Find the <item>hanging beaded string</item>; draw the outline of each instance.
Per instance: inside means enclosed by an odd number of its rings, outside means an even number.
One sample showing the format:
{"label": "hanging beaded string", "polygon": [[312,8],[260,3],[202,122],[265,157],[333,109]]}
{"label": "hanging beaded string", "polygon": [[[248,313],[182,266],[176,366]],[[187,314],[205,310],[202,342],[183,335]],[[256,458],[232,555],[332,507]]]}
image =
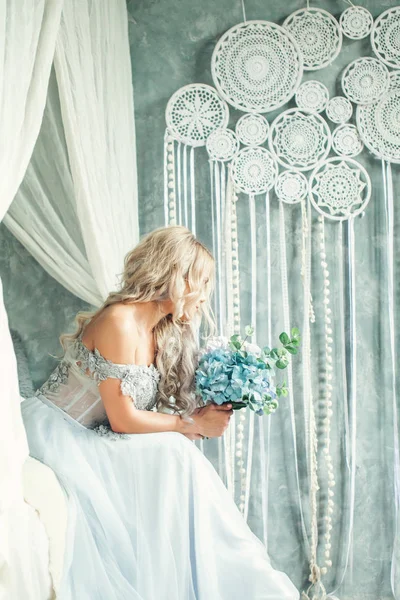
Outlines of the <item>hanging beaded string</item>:
{"label": "hanging beaded string", "polygon": [[[309,397],[309,431],[310,489],[311,529],[311,536],[310,557],[309,561],[310,573],[309,578],[310,584],[306,591],[303,591],[301,596],[302,600],[325,600],[326,596],[326,591],[321,579],[321,571],[317,561],[318,531],[318,516],[317,493],[319,489],[317,453],[318,453],[318,441],[314,408],[311,385],[307,385],[307,390]],[[311,348],[309,324],[305,330],[304,356],[305,368],[310,375],[311,373]],[[305,274],[307,287],[311,280],[309,273]],[[308,209],[310,209],[310,203],[308,203]],[[308,222],[312,223],[309,217]]]}
{"label": "hanging beaded string", "polygon": [[[306,264],[306,243],[309,233],[309,227],[306,209],[306,204],[305,200],[301,200],[302,222],[302,259],[301,276],[304,284],[304,279],[307,268],[310,269],[311,265],[311,254],[309,254],[309,262],[308,268]],[[309,294],[309,316],[310,322],[315,323],[315,315],[313,305],[313,300],[310,289]]]}
{"label": "hanging beaded string", "polygon": [[[310,406],[310,445],[311,467],[311,482],[310,497],[312,525],[311,530],[311,551],[309,564],[310,568],[310,573],[309,580],[311,583],[306,592],[303,591],[301,596],[302,600],[325,600],[326,596],[326,590],[320,578],[321,572],[317,562],[318,529],[317,518],[317,491],[319,490],[317,468],[317,460],[318,442],[315,417],[313,404],[311,401]],[[311,360],[309,355],[306,360]]]}
{"label": "hanging beaded string", "polygon": [[[225,258],[224,264],[226,273],[225,283],[226,285],[226,307],[227,311],[226,320],[226,335],[229,339],[233,333],[233,276],[232,253],[232,206],[234,202],[233,197],[233,191],[234,187],[231,175],[231,168],[228,164],[227,185],[226,198],[224,214],[224,250],[223,254]],[[228,490],[235,501],[235,459],[234,455],[235,441],[236,411],[233,411],[228,428],[224,437],[225,441],[225,456],[227,472],[228,486]]]}
{"label": "hanging beaded string", "polygon": [[[318,441],[311,383],[311,337],[310,324],[315,318],[314,312],[309,309],[312,301],[310,286],[311,282],[311,256],[312,252],[311,219],[311,202],[301,201],[302,217],[302,267],[301,272],[304,289],[304,332],[303,355],[304,367],[303,371],[304,395],[308,403],[308,423],[306,423],[307,439],[309,443],[307,450],[307,461],[310,485],[309,493],[311,516],[311,544],[309,548],[309,560],[310,572],[309,579],[311,583],[306,592],[302,591],[302,600],[317,600],[321,590],[323,600],[325,596],[325,589],[320,579],[321,572],[317,562],[318,528],[318,518],[317,493],[319,489],[317,463]],[[314,588],[311,596],[309,591]]]}
{"label": "hanging beaded string", "polygon": [[[240,334],[240,277],[239,262],[238,241],[237,218],[236,205],[238,197],[234,188],[232,194],[231,219],[232,255],[232,277],[233,299],[233,329],[235,334]],[[243,452],[243,448],[244,430],[246,418],[246,408],[243,408],[238,411],[239,415],[236,437],[237,441],[235,446],[234,427],[232,432],[233,436],[233,441],[232,448],[236,447],[235,456],[237,459],[236,463],[240,477],[240,498],[239,509],[244,516],[246,494],[246,468],[244,467]]]}
{"label": "hanging beaded string", "polygon": [[163,161],[163,170],[164,192],[164,222],[167,226],[169,222],[168,201],[168,192],[169,194],[168,185],[168,130],[166,129],[164,134]]}
{"label": "hanging beaded string", "polygon": [[334,508],[334,492],[332,488],[335,486],[335,482],[330,445],[331,418],[333,414],[332,405],[332,382],[333,374],[332,355],[333,351],[332,346],[333,340],[332,336],[331,317],[329,285],[330,285],[325,242],[325,219],[323,215],[319,215],[318,220],[320,227],[320,249],[321,265],[323,270],[324,282],[324,297],[323,301],[324,305],[325,331],[325,351],[326,363],[325,368],[326,372],[325,397],[325,416],[323,420],[323,430],[325,435],[323,451],[327,468],[328,482],[328,498],[327,515],[325,515],[326,527],[324,551],[325,565],[327,566],[321,568],[321,573],[326,575],[328,568],[332,566],[332,561],[330,557],[331,543],[332,515]]}
{"label": "hanging beaded string", "polygon": [[[251,323],[256,332],[256,317],[257,295],[257,259],[256,254],[257,250],[256,241],[256,220],[255,197],[253,194],[249,194],[249,201],[250,222],[251,244]],[[252,465],[254,438],[254,419],[255,415],[254,411],[249,411],[249,424],[247,444],[247,467],[245,487],[241,489],[241,494],[245,496],[244,505],[244,517],[247,522],[248,517],[251,483]],[[254,333],[251,340],[256,344],[256,337]]]}
{"label": "hanging beaded string", "polygon": [[[231,177],[226,182],[226,169],[224,164],[220,164],[221,186],[221,204],[220,208],[221,238],[221,260],[220,264],[221,282],[221,286],[223,293],[223,302],[224,314],[221,313],[221,333],[226,334],[230,327],[229,322],[229,315],[232,316],[232,299],[231,278],[232,262],[231,239],[231,229],[230,216],[232,200],[232,182]],[[231,435],[232,421],[230,420],[229,426],[220,439],[223,445],[225,464],[226,486],[233,499],[234,497],[234,461],[232,456]],[[225,313],[225,309],[227,309],[227,316]]]}
{"label": "hanging beaded string", "polygon": [[176,196],[175,173],[175,163],[174,144],[174,140],[166,130],[164,140],[164,153],[166,158],[165,162],[166,166],[164,173],[164,177],[166,177],[167,183],[165,190],[165,197],[164,202],[168,207],[168,213],[165,209],[165,216],[167,224],[176,224]]}

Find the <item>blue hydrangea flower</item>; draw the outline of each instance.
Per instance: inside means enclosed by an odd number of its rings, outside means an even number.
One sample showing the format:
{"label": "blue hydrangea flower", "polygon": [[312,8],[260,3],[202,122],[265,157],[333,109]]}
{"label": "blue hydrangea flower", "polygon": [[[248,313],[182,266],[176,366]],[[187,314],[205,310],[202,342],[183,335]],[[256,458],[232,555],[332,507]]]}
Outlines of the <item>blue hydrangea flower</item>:
{"label": "blue hydrangea flower", "polygon": [[248,345],[245,352],[231,349],[226,338],[213,338],[208,348],[199,352],[199,364],[195,375],[196,391],[206,403],[211,401],[219,405],[229,402],[243,402],[260,416],[274,411],[277,405],[275,389],[271,381],[272,370],[266,368],[266,363],[259,358],[258,346]]}

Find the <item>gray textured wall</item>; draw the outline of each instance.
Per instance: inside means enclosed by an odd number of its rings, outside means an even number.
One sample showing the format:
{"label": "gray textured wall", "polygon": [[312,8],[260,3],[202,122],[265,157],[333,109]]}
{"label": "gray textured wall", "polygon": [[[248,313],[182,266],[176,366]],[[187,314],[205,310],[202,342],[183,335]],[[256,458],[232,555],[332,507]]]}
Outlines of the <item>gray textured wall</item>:
{"label": "gray textured wall", "polygon": [[[387,284],[385,218],[380,161],[365,151],[358,159],[368,168],[373,184],[372,198],[364,216],[355,222],[358,352],[357,400],[358,406],[356,492],[353,578],[348,570],[338,596],[360,600],[392,598],[389,582],[393,532],[393,423],[391,411],[391,380],[386,288]],[[180,86],[197,82],[212,84],[210,61],[215,42],[229,28],[242,20],[241,3],[225,0],[200,2],[143,0],[128,3],[128,11],[137,23],[130,22],[130,34],[136,120],[141,232],[145,233],[163,224],[163,162],[164,109],[169,98]],[[71,326],[76,311],[88,307],[54,281],[12,236],[4,226],[0,224],[0,270],[11,327],[19,332],[25,343],[31,372],[35,385],[42,383],[56,362],[48,354],[59,352],[58,335]],[[301,533],[293,463],[289,406],[283,402],[280,410],[272,417],[270,458],[271,464],[268,548],[274,565],[288,573],[299,588],[307,584],[308,564]],[[345,564],[346,534],[348,523],[348,475],[344,453],[344,391],[341,372],[342,358],[340,331],[334,326],[334,406],[332,449],[336,479],[332,559],[335,564],[324,582],[330,590],[340,581]],[[323,366],[322,276],[319,261],[317,213],[313,213],[313,289],[316,323],[312,325],[314,374],[313,385],[319,434],[321,430],[318,399],[324,391],[318,374],[318,368]],[[286,211],[292,325],[302,328],[300,263],[301,233],[300,210],[298,206]],[[242,324],[250,322],[251,281],[248,206],[246,197],[241,196],[238,203],[241,276]],[[373,54],[368,39],[357,42],[344,39],[343,51],[329,69],[305,74],[304,79],[316,78],[326,84],[331,96],[340,93],[339,78],[344,66],[356,57]],[[301,357],[294,360],[294,391],[300,478],[307,528],[309,520],[302,397]],[[210,247],[208,166],[205,149],[196,150],[198,236]],[[257,318],[258,339],[262,341],[267,334],[265,288],[265,216],[263,202],[257,202],[258,277],[257,286],[259,300]],[[276,202],[271,206],[271,228],[274,235],[271,252],[273,275],[273,329],[276,337],[283,330],[278,225],[278,206]],[[293,11],[304,6],[306,2],[265,2],[254,0],[246,2],[247,19],[264,19],[280,23]],[[338,314],[339,297],[336,223],[326,222],[328,264],[331,274],[331,304],[334,315]],[[248,523],[261,538],[260,481],[254,476]],[[328,1],[317,5],[338,17],[347,5],[342,1]],[[367,1],[362,4],[376,16],[396,3]],[[234,125],[240,114],[232,108],[230,126]],[[399,185],[399,168],[394,166],[395,191]],[[324,465],[322,460],[320,476],[324,486]],[[395,231],[399,230],[399,218],[395,215]],[[279,111],[267,115],[270,123]],[[259,456],[255,453],[254,464],[258,466]],[[346,334],[350,326],[346,314]],[[210,440],[211,457],[215,448]],[[256,436],[261,421],[256,421]]]}

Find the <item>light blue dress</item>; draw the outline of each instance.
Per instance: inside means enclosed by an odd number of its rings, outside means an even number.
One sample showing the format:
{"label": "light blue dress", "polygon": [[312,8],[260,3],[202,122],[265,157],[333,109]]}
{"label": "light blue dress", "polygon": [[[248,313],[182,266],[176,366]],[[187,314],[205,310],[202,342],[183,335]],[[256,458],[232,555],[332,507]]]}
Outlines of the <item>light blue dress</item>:
{"label": "light blue dress", "polygon": [[34,396],[23,400],[21,407],[31,455],[51,467],[56,474],[66,494],[68,510],[68,523],[63,575],[58,600],[298,600],[300,595],[288,576],[272,567],[265,547],[248,526],[215,469],[194,442],[177,432],[134,434],[117,434],[110,429],[98,387],[99,382],[109,377],[120,379],[123,393],[131,396],[137,409],[154,410],[156,392],[161,373],[153,366],[117,364],[105,359],[97,350],[89,351],[79,337],[69,348],[55,370]]}

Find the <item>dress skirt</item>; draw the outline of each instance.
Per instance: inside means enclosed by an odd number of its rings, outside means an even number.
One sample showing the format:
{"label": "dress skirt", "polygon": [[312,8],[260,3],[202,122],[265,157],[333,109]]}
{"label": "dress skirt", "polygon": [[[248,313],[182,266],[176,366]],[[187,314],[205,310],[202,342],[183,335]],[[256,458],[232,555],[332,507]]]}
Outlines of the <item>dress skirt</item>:
{"label": "dress skirt", "polygon": [[250,529],[214,467],[195,444],[180,433],[172,432],[121,435],[110,432],[104,435],[76,424],[57,407],[48,403],[40,395],[25,399],[21,405],[31,455],[53,469],[66,495],[68,514],[68,521],[63,573],[58,600],[298,600],[301,596],[287,574],[272,567],[265,546]]}

